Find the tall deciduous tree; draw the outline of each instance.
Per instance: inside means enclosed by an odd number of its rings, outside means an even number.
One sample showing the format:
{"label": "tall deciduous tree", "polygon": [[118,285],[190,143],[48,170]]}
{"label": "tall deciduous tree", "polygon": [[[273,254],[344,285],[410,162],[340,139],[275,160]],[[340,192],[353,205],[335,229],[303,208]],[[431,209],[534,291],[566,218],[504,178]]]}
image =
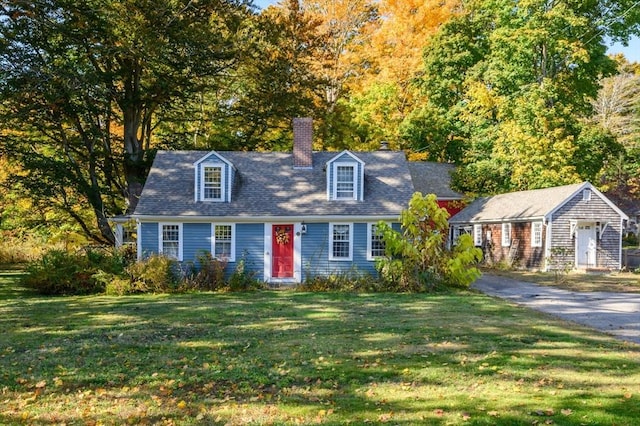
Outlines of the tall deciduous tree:
{"label": "tall deciduous tree", "polygon": [[600,76],[615,73],[614,62],[607,57],[603,36],[625,38],[638,31],[640,14],[633,2],[617,1],[585,2],[566,0],[549,1],[543,0],[473,0],[465,3],[465,12],[445,24],[434,38],[425,54],[425,76],[422,83],[433,111],[430,115],[446,117],[448,125],[439,127],[450,132],[430,132],[441,140],[410,140],[415,149],[430,149],[435,145],[434,157],[441,156],[443,146],[464,144],[462,150],[443,150],[454,155],[448,159],[465,164],[457,180],[462,189],[479,192],[534,188],[566,183],[582,179],[595,180],[608,154],[620,148],[607,133],[595,128],[588,120],[592,113],[591,101],[597,94]]}
{"label": "tall deciduous tree", "polygon": [[[106,216],[123,210],[121,199],[127,200],[126,211],[132,211],[137,202],[153,151],[152,134],[164,113],[206,89],[215,88],[219,78],[236,63],[236,38],[249,14],[244,1],[202,0],[198,1],[134,0],[35,0],[27,2],[15,0],[0,2],[0,97],[2,105],[2,152],[20,161],[27,174],[21,180],[35,198],[57,204],[75,218],[92,238],[101,242],[114,241]],[[75,210],[82,202],[90,205],[97,219],[97,229]]]}

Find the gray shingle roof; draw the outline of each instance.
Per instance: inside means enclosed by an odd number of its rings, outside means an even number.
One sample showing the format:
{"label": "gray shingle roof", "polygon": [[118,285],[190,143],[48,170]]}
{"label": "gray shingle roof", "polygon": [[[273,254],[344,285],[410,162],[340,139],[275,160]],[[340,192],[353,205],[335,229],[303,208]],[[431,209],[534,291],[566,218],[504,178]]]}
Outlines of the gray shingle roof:
{"label": "gray shingle roof", "polygon": [[450,219],[450,223],[471,223],[510,220],[523,220],[533,218],[542,218],[554,210],[588,183],[582,183],[543,189],[524,191],[502,194],[490,197],[480,197]]}
{"label": "gray shingle roof", "polygon": [[451,174],[455,168],[453,164],[430,162],[408,162],[409,170],[412,178],[415,191],[421,192],[423,195],[433,193],[440,199],[448,200],[449,199],[462,199],[464,195],[451,189]]}
{"label": "gray shingle roof", "polygon": [[404,153],[391,151],[361,152],[353,153],[365,163],[365,186],[364,201],[327,201],[325,163],[339,153],[335,152],[313,152],[313,169],[293,169],[292,153],[262,152],[218,152],[237,168],[231,203],[209,202],[196,202],[194,195],[194,163],[209,152],[203,151],[158,151],[137,207],[133,216],[241,217],[263,216],[268,217],[344,215],[367,216],[397,216],[407,205],[413,193],[413,186]]}

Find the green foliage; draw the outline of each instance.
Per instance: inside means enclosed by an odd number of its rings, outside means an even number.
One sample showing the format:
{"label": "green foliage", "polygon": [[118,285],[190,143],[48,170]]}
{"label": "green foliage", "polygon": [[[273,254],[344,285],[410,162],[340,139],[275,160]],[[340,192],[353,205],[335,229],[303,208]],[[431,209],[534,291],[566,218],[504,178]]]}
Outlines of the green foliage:
{"label": "green foliage", "polygon": [[[425,135],[411,138],[411,146],[420,149],[434,146],[438,152],[447,153],[446,159],[458,162],[462,167],[455,182],[458,189],[479,194],[546,187],[585,180],[596,181],[602,169],[620,150],[620,146],[607,131],[588,122],[592,114],[591,100],[596,96],[601,78],[615,72],[615,63],[606,56],[602,30],[595,26],[606,9],[599,2],[579,3],[568,0],[553,2],[534,0],[514,6],[512,1],[477,0],[465,3],[463,11],[441,26],[425,53],[425,75],[420,84],[430,102],[420,111],[409,116],[408,135]],[[634,17],[620,15],[620,19],[637,28],[637,11]],[[630,32],[609,26],[608,31],[624,37]],[[432,125],[420,117],[439,117]],[[460,140],[465,142],[462,150],[455,153]],[[611,7],[618,7],[619,3],[605,2]],[[597,34],[591,37],[581,37],[580,34]]]}
{"label": "green foliage", "polygon": [[243,1],[202,0],[188,3],[159,0],[54,0],[50,1],[12,2],[0,9],[0,71],[3,80],[0,89],[0,149],[29,173],[14,176],[34,198],[54,205],[82,225],[83,231],[96,241],[113,243],[114,237],[106,217],[135,207],[153,154],[152,132],[171,110],[182,106],[197,94],[224,86],[222,76],[238,62],[237,37],[242,34],[243,22],[252,15]]}
{"label": "green foliage", "polygon": [[130,276],[130,287],[126,293],[172,293],[179,290],[181,276],[178,263],[175,259],[159,254],[154,254],[145,259],[136,262],[127,268],[127,272]]}
{"label": "green foliage", "polygon": [[326,276],[327,275],[317,275],[308,277],[296,288],[301,291],[318,292],[365,292],[369,293],[378,292],[385,292],[390,290],[384,287],[382,282],[369,274],[365,274],[355,269],[347,271]]}
{"label": "green foliage", "polygon": [[246,260],[244,255],[237,261],[236,266],[227,283],[226,289],[233,292],[255,290],[264,287],[263,283],[257,279],[255,273],[246,270]]}
{"label": "green foliage", "polygon": [[481,250],[473,246],[473,241],[468,237],[460,237],[451,249],[447,247],[448,225],[448,214],[446,209],[438,207],[435,194],[424,195],[415,193],[409,203],[408,208],[401,213],[400,220],[402,232],[395,231],[389,225],[382,222],[377,224],[385,242],[386,257],[378,260],[377,267],[383,279],[398,291],[419,292],[432,290],[439,284],[458,287],[467,287],[481,275],[475,266],[481,259],[482,254]]}
{"label": "green foliage", "polygon": [[562,247],[555,247],[551,249],[550,256],[547,258],[548,268],[553,271],[555,283],[563,283],[566,279],[568,274],[573,268],[573,261],[572,263],[573,254],[572,250]]}
{"label": "green foliage", "polygon": [[72,253],[58,249],[54,249],[45,253],[41,259],[29,263],[27,267],[27,273],[23,281],[24,285],[46,295],[77,295],[97,293],[104,291],[105,287],[105,277],[119,276],[124,272],[125,260],[119,253],[93,249],[89,249]]}
{"label": "green foliage", "polygon": [[216,291],[222,289],[225,285],[225,270],[227,266],[227,262],[224,260],[214,259],[210,252],[205,252],[197,256],[197,262],[198,266],[196,272],[186,277],[184,286],[190,290]]}

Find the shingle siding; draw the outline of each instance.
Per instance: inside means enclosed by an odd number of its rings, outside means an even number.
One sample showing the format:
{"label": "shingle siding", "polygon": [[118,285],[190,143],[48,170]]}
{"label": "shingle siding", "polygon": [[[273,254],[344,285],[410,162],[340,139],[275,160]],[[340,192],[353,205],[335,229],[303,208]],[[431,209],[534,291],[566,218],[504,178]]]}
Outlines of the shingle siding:
{"label": "shingle siding", "polygon": [[552,215],[552,247],[563,247],[565,252],[564,256],[555,255],[560,262],[575,264],[575,235],[571,236],[571,221],[590,222],[610,222],[603,233],[597,243],[596,256],[596,266],[616,269],[620,267],[621,258],[620,245],[622,232],[620,214],[596,194],[592,194],[591,199],[587,201],[583,200],[581,192],[571,199]]}

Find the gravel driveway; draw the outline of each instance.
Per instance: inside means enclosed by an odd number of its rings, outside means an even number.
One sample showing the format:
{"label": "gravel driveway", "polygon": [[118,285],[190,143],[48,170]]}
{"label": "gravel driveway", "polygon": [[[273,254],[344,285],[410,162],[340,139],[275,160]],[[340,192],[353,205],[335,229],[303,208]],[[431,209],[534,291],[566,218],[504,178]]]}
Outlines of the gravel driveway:
{"label": "gravel driveway", "polygon": [[593,292],[574,292],[515,280],[503,277],[485,274],[471,286],[486,294],[504,299],[578,323],[612,335],[620,339],[640,344],[640,294],[628,293]]}

